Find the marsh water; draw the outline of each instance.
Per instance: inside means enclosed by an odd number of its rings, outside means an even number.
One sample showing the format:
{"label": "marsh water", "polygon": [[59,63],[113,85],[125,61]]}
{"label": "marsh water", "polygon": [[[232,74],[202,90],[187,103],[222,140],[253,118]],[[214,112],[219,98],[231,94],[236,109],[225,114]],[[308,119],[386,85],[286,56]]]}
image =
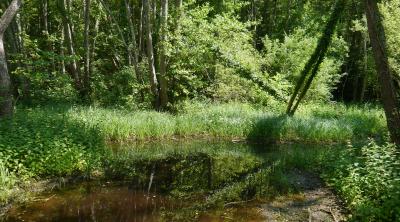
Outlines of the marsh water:
{"label": "marsh water", "polygon": [[[99,180],[62,185],[48,192],[42,194],[29,203],[11,208],[4,220],[9,222],[16,221],[97,221],[145,222],[168,221],[202,221],[206,222],[223,221],[266,221],[269,217],[266,203],[271,203],[275,197],[291,193],[291,202],[294,194],[302,192],[295,186],[300,182],[289,179],[297,172],[291,169],[297,165],[289,162],[303,161],[327,148],[296,145],[257,145],[228,142],[206,142],[176,142],[165,144],[156,143],[121,145],[111,145],[111,151],[106,159],[102,160],[104,168],[98,174]],[[306,198],[295,198],[300,204],[307,201]],[[290,168],[287,176],[278,171],[284,171]],[[308,219],[309,216],[305,215],[297,220]],[[299,157],[300,152],[305,156]]]}

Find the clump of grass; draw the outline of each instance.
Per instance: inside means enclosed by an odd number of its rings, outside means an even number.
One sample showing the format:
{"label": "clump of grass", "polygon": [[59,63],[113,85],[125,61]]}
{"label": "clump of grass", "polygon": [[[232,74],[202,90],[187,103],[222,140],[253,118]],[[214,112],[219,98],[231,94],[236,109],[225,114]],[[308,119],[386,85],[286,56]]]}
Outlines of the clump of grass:
{"label": "clump of grass", "polygon": [[247,104],[198,104],[192,105],[187,105],[180,108],[177,114],[162,113],[145,111],[128,112],[123,110],[114,110],[90,107],[76,107],[68,110],[67,117],[82,123],[88,128],[97,128],[106,139],[117,141],[135,140],[170,139],[174,137],[206,137],[271,142],[280,141],[284,142],[291,141],[318,143],[343,142],[350,140],[358,140],[370,137],[382,137],[387,131],[383,113],[380,109],[368,106],[362,107],[348,107],[338,104],[316,105],[312,104],[304,106],[294,117],[288,117],[277,111],[257,109]]}
{"label": "clump of grass", "polygon": [[11,197],[13,192],[13,188],[16,183],[16,177],[11,173],[9,171],[5,166],[3,162],[0,159],[0,206],[3,204],[8,202]]}

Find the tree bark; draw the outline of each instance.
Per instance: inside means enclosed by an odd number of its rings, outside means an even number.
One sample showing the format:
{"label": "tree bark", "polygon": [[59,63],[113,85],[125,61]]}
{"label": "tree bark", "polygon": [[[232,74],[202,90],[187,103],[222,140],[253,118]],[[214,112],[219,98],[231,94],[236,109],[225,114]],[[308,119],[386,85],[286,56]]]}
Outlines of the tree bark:
{"label": "tree bark", "polygon": [[90,77],[91,75],[90,70],[91,72],[90,65],[90,59],[91,55],[89,38],[90,26],[90,9],[91,1],[89,0],[85,0],[84,5],[84,18],[85,22],[84,33],[84,47],[85,53],[84,72],[83,83],[84,93],[85,99],[88,99],[90,92]]}
{"label": "tree bark", "polygon": [[167,57],[166,53],[167,49],[167,36],[168,32],[167,28],[168,24],[168,0],[161,0],[162,4],[161,29],[161,37],[160,64],[160,108],[162,109],[166,109],[168,102],[168,98],[167,89],[168,89],[166,76],[167,72]]}
{"label": "tree bark", "polygon": [[89,69],[89,73],[93,73],[93,68],[94,70],[93,63],[93,62],[95,58],[95,49],[97,41],[98,31],[99,33],[100,20],[101,19],[97,18],[95,20],[95,25],[94,27],[92,41],[90,49],[90,60]]}
{"label": "tree bark", "polygon": [[80,74],[80,70],[75,58],[76,54],[75,52],[71,26],[69,19],[69,12],[68,10],[69,0],[59,0],[61,12],[62,14],[62,20],[64,32],[64,42],[66,45],[69,56],[73,57],[67,66],[68,66],[67,71],[73,79],[75,88],[81,96],[83,87],[82,86],[81,78]]}
{"label": "tree bark", "polygon": [[13,112],[13,98],[12,93],[10,76],[8,70],[5,52],[3,38],[4,40],[4,34],[7,28],[17,13],[22,4],[22,0],[13,0],[0,19],[0,117],[12,116]]}
{"label": "tree bark", "polygon": [[138,49],[136,39],[136,34],[134,24],[132,20],[132,12],[128,0],[125,0],[126,11],[128,24],[129,24],[129,28],[131,37],[131,44],[129,44],[130,49],[131,48],[133,56],[132,57],[132,63],[134,66],[134,67],[136,74],[137,80],[140,81],[141,79],[140,71],[138,67]]}
{"label": "tree bark", "polygon": [[390,132],[392,141],[396,143],[400,147],[400,113],[399,104],[397,100],[394,86],[392,74],[390,70],[387,53],[386,44],[386,38],[381,16],[379,10],[376,0],[365,0],[366,13],[367,17],[369,35],[373,51],[376,68],[378,75],[380,84],[381,92],[381,98],[385,112],[387,121],[388,128]]}
{"label": "tree bark", "polygon": [[[134,67],[136,77],[138,82],[142,84],[143,83],[143,79],[139,67],[138,63],[139,57],[139,53],[136,38],[136,33],[134,24],[132,18],[132,11],[128,0],[125,0],[125,4],[128,23],[131,36],[131,43],[129,46],[133,52],[132,61],[132,63]],[[142,90],[140,88],[140,93],[142,103],[144,100],[144,94]]]}
{"label": "tree bark", "polygon": [[139,39],[138,45],[139,57],[140,60],[137,61],[141,61],[144,53],[143,51],[144,47],[143,48],[144,42],[143,26],[144,22],[144,4],[143,0],[141,1],[140,12],[139,30],[139,31],[138,35]]}
{"label": "tree bark", "polygon": [[150,81],[151,91],[153,95],[154,99],[154,108],[159,109],[159,95],[158,84],[155,67],[154,56],[153,42],[152,38],[151,23],[152,20],[150,12],[151,12],[151,8],[149,0],[144,0],[144,13],[145,21],[146,41],[146,45],[148,64]]}
{"label": "tree bark", "polygon": [[42,0],[42,5],[41,3],[42,9],[42,25],[43,27],[42,26],[45,35],[48,36],[49,32],[48,23],[48,0]]}
{"label": "tree bark", "polygon": [[181,9],[183,5],[183,1],[181,0],[176,0],[176,7],[177,9]]}

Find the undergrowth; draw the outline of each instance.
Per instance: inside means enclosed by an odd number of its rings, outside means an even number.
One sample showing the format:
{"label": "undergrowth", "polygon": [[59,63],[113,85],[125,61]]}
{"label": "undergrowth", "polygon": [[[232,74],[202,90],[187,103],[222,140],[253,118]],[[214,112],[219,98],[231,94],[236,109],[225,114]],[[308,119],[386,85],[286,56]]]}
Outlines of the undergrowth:
{"label": "undergrowth", "polygon": [[[13,118],[0,120],[0,205],[7,203],[13,196],[13,187],[20,186],[25,180],[71,176],[89,176],[95,171],[99,171],[106,176],[117,176],[114,171],[118,171],[120,177],[132,176],[130,169],[135,163],[131,161],[133,156],[142,160],[148,165],[152,160],[170,155],[184,155],[194,152],[181,149],[160,149],[152,152],[146,149],[128,150],[122,155],[116,157],[106,145],[115,142],[142,142],[154,140],[164,141],[182,139],[200,138],[210,140],[247,140],[251,142],[291,142],[325,144],[352,142],[360,142],[369,137],[381,142],[387,135],[386,123],[381,109],[368,105],[361,107],[338,104],[310,104],[302,106],[294,117],[283,116],[284,107],[256,107],[246,104],[226,104],[184,103],[174,108],[175,113],[164,113],[148,111],[132,111],[94,107],[72,106],[50,106],[31,108],[18,108]],[[231,184],[210,197],[210,202],[229,201],[236,201],[245,190],[253,189],[255,178],[268,176],[266,183],[272,185],[258,191],[262,193],[271,192],[271,187],[281,187],[284,192],[289,185],[284,172],[292,168],[302,168],[323,173],[324,177],[344,198],[354,213],[354,218],[368,218],[372,220],[383,220],[399,218],[398,200],[400,199],[399,188],[399,162],[395,158],[395,148],[390,145],[381,147],[373,143],[361,149],[349,148],[339,152],[328,149],[315,150],[295,149],[289,151],[273,171],[267,169],[251,175],[243,182],[227,179],[227,175],[234,173],[240,174],[251,168],[257,167],[263,161],[237,162],[239,169],[219,167],[221,171],[220,184]],[[213,162],[217,165],[232,161],[232,157],[243,156],[247,152],[234,150],[228,155],[217,155],[219,150],[206,150],[212,156],[220,156],[220,160]],[[192,160],[189,158],[180,163],[183,168]],[[199,147],[200,153],[205,151]]]}
{"label": "undergrowth", "polygon": [[366,145],[361,147],[354,147],[350,145],[339,153],[329,158],[325,161],[325,167],[326,171],[323,174],[324,179],[337,190],[346,202],[352,213],[351,219],[355,221],[400,221],[400,154],[398,149],[395,145],[390,143],[379,145],[375,141],[371,141]]}

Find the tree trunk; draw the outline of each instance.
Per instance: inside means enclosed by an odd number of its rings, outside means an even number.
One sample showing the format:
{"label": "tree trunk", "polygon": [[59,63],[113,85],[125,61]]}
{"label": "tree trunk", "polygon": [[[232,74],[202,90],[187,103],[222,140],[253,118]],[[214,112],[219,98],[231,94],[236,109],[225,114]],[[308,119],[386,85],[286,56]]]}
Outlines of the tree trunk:
{"label": "tree trunk", "polygon": [[112,23],[119,35],[125,47],[126,47],[128,59],[127,58],[128,65],[131,65],[132,58],[132,54],[129,45],[124,36],[124,34],[116,19],[114,17],[112,13],[112,12],[108,6],[103,0],[99,0],[101,4],[105,10],[110,23]]}
{"label": "tree trunk", "polygon": [[100,19],[98,18],[96,18],[95,21],[94,31],[92,39],[92,41],[90,49],[90,60],[89,69],[89,73],[93,73],[93,68],[94,70],[93,63],[93,62],[95,58],[95,49],[97,41],[98,32],[99,32]]}
{"label": "tree trunk", "polygon": [[85,22],[84,33],[84,49],[85,53],[84,72],[83,83],[84,93],[85,99],[88,99],[90,92],[90,77],[91,75],[90,70],[91,72],[90,65],[90,59],[91,55],[89,38],[90,24],[90,7],[91,3],[90,0],[85,0],[84,5],[84,18]]}
{"label": "tree trunk", "polygon": [[69,0],[59,0],[60,2],[61,11],[62,15],[62,20],[64,32],[64,41],[66,44],[67,49],[69,56],[73,57],[69,63],[68,66],[67,70],[70,75],[74,81],[74,85],[76,89],[81,96],[82,92],[82,84],[80,76],[80,70],[76,61],[75,56],[76,56],[74,46],[72,34],[71,29],[71,25],[69,21],[69,12],[67,9],[69,4]]}
{"label": "tree trunk", "polygon": [[288,103],[287,111],[286,111],[289,116],[293,116],[302,100],[310,87],[313,80],[317,74],[319,67],[322,62],[332,40],[335,28],[342,12],[343,12],[345,6],[346,0],[337,0],[335,4],[334,9],[327,24],[323,33],[313,54],[308,61],[303,69],[297,84],[291,97]]}
{"label": "tree trunk", "polygon": [[144,46],[143,48],[144,42],[143,26],[144,22],[144,4],[143,0],[141,2],[140,13],[139,30],[138,36],[139,38],[138,46],[139,58],[140,60],[137,61],[142,61],[142,59],[144,52],[143,53]]}
{"label": "tree trunk", "polygon": [[177,9],[181,9],[183,5],[183,1],[181,0],[176,0],[176,7]]}
{"label": "tree trunk", "polygon": [[166,53],[167,41],[168,28],[167,30],[168,22],[168,0],[162,0],[162,4],[161,29],[161,41],[160,62],[160,106],[161,110],[166,108],[168,103],[167,84],[166,74],[167,74],[167,57]]}
{"label": "tree trunk", "polygon": [[41,3],[42,9],[42,25],[43,27],[42,26],[45,35],[48,36],[49,32],[48,25],[48,0],[42,0],[42,5]]}
{"label": "tree trunk", "polygon": [[[132,20],[132,11],[130,7],[129,2],[128,0],[125,0],[125,4],[128,23],[129,24],[129,28],[131,35],[131,44],[129,45],[131,49],[133,51],[132,62],[133,66],[134,64],[135,74],[138,82],[142,84],[144,82],[143,81],[140,69],[139,68],[138,62],[139,58],[139,53],[137,45],[135,28],[134,24]],[[144,94],[142,90],[140,88],[140,93],[142,103],[144,100]]]}
{"label": "tree trunk", "polygon": [[391,73],[388,60],[386,48],[386,40],[384,28],[382,22],[382,20],[376,0],[365,0],[366,12],[367,17],[368,27],[369,34],[374,56],[376,68],[378,75],[380,84],[381,92],[381,98],[385,112],[387,120],[387,124],[391,135],[391,139],[398,145],[400,145],[400,115],[399,104],[396,97],[392,74]]}
{"label": "tree trunk", "polygon": [[10,5],[3,14],[0,19],[0,117],[12,116],[13,112],[13,99],[12,95],[10,75],[9,76],[8,70],[3,40],[5,31],[10,24],[14,17],[18,11],[22,4],[22,0],[13,0]]}
{"label": "tree trunk", "polygon": [[144,13],[145,21],[146,41],[146,45],[148,64],[150,81],[151,91],[153,95],[154,99],[154,108],[159,109],[159,97],[158,84],[154,62],[154,53],[152,36],[151,27],[151,8],[149,0],[144,0]]}
{"label": "tree trunk", "polygon": [[131,37],[131,44],[129,44],[130,49],[131,48],[133,56],[132,57],[132,64],[134,65],[135,73],[136,71],[137,80],[140,81],[141,79],[140,70],[139,72],[138,63],[138,49],[136,39],[136,34],[134,24],[132,20],[132,12],[128,0],[125,0],[126,11],[128,24],[129,24],[129,28]]}
{"label": "tree trunk", "polygon": [[64,47],[65,43],[65,36],[63,28],[61,31],[60,47],[61,65],[61,70],[60,70],[63,75],[66,74],[66,71],[65,66],[66,68],[65,59],[65,51]]}

